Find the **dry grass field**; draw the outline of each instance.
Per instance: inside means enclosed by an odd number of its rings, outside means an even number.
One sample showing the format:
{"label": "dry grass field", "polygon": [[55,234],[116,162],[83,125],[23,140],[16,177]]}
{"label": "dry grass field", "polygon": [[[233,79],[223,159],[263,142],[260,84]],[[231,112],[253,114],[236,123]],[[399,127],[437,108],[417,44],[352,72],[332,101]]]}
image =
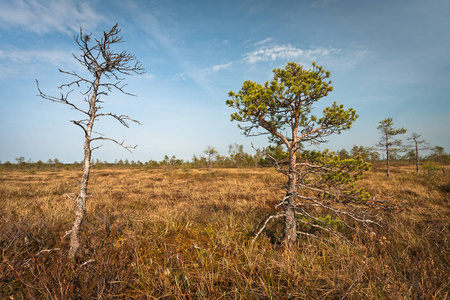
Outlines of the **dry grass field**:
{"label": "dry grass field", "polygon": [[279,186],[285,179],[273,169],[187,169],[95,169],[91,175],[89,203],[82,233],[84,247],[75,265],[67,259],[68,240],[64,235],[72,223],[74,201],[67,196],[77,191],[77,180],[82,172],[69,170],[51,171],[0,171],[0,293],[2,299],[372,299],[447,299],[450,295],[450,245],[449,241],[450,217],[449,201],[450,185],[449,172],[415,175],[412,168],[400,167],[393,170],[391,179],[387,179],[381,168],[367,173],[359,183],[379,199],[390,197],[397,206],[396,210],[376,211],[383,226],[371,233],[365,229],[342,229],[345,234],[357,247],[352,247],[337,240],[333,244],[301,237],[296,249],[284,249],[280,243],[281,221],[272,223],[254,244],[250,243],[256,228],[283,195]]}

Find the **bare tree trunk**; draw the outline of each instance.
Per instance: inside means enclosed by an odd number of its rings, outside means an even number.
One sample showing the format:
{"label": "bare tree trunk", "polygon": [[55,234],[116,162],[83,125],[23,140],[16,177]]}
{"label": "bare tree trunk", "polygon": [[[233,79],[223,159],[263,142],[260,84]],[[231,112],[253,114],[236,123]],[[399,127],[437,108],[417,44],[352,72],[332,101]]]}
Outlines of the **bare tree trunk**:
{"label": "bare tree trunk", "polygon": [[89,114],[89,120],[85,130],[84,153],[84,157],[82,169],[82,176],[80,182],[80,192],[76,199],[75,218],[72,228],[70,238],[70,247],[68,255],[69,258],[74,258],[81,244],[80,239],[80,229],[84,219],[86,211],[86,201],[88,197],[88,185],[90,173],[90,164],[92,151],[91,146],[91,137],[92,131],[96,117],[96,104],[98,89],[100,82],[101,73],[96,73],[97,77],[94,86],[93,93],[89,102],[90,107]]}
{"label": "bare tree trunk", "polygon": [[81,244],[80,241],[80,229],[85,216],[86,210],[86,204],[88,184],[90,172],[90,162],[91,156],[90,141],[90,137],[86,136],[84,146],[84,152],[83,171],[80,183],[80,192],[76,199],[75,219],[72,228],[70,238],[70,247],[68,255],[69,258],[74,258]]}
{"label": "bare tree trunk", "polygon": [[415,142],[415,153],[416,169],[416,173],[419,173],[419,162],[418,147],[418,142]]}
{"label": "bare tree trunk", "polygon": [[212,171],[211,155],[209,152],[208,154],[208,172],[211,173]]}
{"label": "bare tree trunk", "polygon": [[297,226],[295,210],[295,201],[297,193],[297,175],[295,171],[296,159],[296,154],[294,149],[290,149],[289,152],[290,157],[289,166],[289,177],[287,185],[287,189],[286,198],[284,206],[285,221],[284,224],[284,242],[288,245],[292,245],[296,242],[297,236]]}
{"label": "bare tree trunk", "polygon": [[386,133],[386,153],[387,169],[387,177],[390,177],[390,165],[389,148],[388,140],[388,136]]}

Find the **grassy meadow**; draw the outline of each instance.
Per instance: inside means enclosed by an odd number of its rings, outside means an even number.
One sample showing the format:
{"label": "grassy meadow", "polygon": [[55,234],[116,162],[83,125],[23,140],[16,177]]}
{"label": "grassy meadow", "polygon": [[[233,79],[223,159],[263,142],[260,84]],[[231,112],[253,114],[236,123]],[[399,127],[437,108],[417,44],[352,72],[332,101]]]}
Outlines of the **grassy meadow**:
{"label": "grassy meadow", "polygon": [[396,206],[395,210],[373,210],[383,226],[373,227],[374,233],[362,227],[341,229],[354,244],[355,248],[338,240],[332,244],[300,235],[296,249],[285,249],[281,243],[282,220],[272,222],[254,244],[250,243],[256,230],[265,216],[274,212],[273,206],[284,196],[281,186],[286,179],[271,168],[222,169],[152,168],[141,167],[125,169],[96,169],[92,172],[89,190],[92,195],[88,200],[87,216],[82,226],[83,248],[75,265],[67,259],[68,239],[65,234],[74,219],[72,193],[77,193],[77,180],[82,172],[77,170],[54,170],[0,171],[0,294],[2,299],[445,299],[450,297],[450,211],[449,206],[450,170],[416,175],[413,167],[394,167],[389,180],[381,166],[366,174],[360,182],[372,195],[382,199],[389,198]]}

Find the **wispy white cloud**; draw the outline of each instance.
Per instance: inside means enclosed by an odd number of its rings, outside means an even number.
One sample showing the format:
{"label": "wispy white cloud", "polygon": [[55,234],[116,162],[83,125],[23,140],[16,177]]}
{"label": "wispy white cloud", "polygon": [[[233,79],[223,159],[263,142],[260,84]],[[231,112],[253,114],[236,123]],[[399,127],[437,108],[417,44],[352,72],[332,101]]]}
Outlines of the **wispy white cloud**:
{"label": "wispy white cloud", "polygon": [[27,63],[39,61],[40,62],[44,62],[48,64],[57,64],[63,62],[67,62],[72,56],[71,52],[58,50],[18,50],[10,49],[8,50],[0,50],[0,61],[6,61],[14,63]]}
{"label": "wispy white cloud", "polygon": [[48,1],[36,0],[8,0],[0,2],[0,27],[5,28],[16,27],[20,27],[31,32],[38,33],[44,33],[54,31],[69,33],[79,30],[80,27],[92,29],[99,23],[105,20],[103,16],[97,12],[87,1],[65,0],[52,0]]}
{"label": "wispy white cloud", "polygon": [[188,65],[185,69],[185,73],[178,75],[185,79],[184,74],[190,78],[200,87],[206,92],[211,95],[217,94],[214,88],[211,84],[213,82],[212,78],[216,78],[213,76],[223,70],[230,69],[236,62],[230,62],[228,63],[215,65],[210,67],[201,69],[195,66]]}
{"label": "wispy white cloud", "polygon": [[217,72],[221,70],[228,69],[234,64],[232,62],[228,62],[230,63],[215,65],[211,67],[207,68],[206,68],[200,71],[199,73],[204,76],[209,75],[210,75]]}
{"label": "wispy white cloud", "polygon": [[185,80],[186,76],[193,80],[194,82],[206,92],[211,95],[214,95],[216,92],[214,88],[211,84],[215,80],[212,80],[216,74],[223,70],[230,69],[236,62],[230,62],[228,63],[215,65],[213,66],[201,69],[194,66],[189,66],[185,69],[185,73],[177,74],[176,79],[179,80]]}
{"label": "wispy white cloud", "polygon": [[328,64],[332,64],[337,67],[344,68],[352,67],[361,60],[370,55],[368,50],[360,48],[344,49],[319,47],[308,49],[304,49],[298,48],[290,44],[286,44],[284,45],[276,45],[262,46],[244,55],[243,62],[249,64],[256,64],[262,62],[268,62],[282,60],[286,61],[293,60],[303,63],[308,63],[315,61],[325,62]]}
{"label": "wispy white cloud", "polygon": [[267,38],[261,41],[254,43],[254,46],[259,46],[269,43],[274,39],[270,37],[268,38]]}
{"label": "wispy white cloud", "polygon": [[32,50],[4,49],[0,51],[0,68],[1,70],[0,79],[11,77],[31,75],[41,68],[51,65],[55,66],[55,71],[59,68],[67,70],[80,70],[80,65],[72,57],[72,53],[69,51],[55,50]]}
{"label": "wispy white cloud", "polygon": [[330,49],[321,48],[304,50],[295,47],[289,44],[285,45],[278,45],[264,46],[258,49],[248,53],[244,56],[244,61],[248,63],[253,64],[260,62],[273,61],[280,59],[295,59],[297,60],[302,58],[307,59],[317,57],[322,57],[326,56],[330,54]]}

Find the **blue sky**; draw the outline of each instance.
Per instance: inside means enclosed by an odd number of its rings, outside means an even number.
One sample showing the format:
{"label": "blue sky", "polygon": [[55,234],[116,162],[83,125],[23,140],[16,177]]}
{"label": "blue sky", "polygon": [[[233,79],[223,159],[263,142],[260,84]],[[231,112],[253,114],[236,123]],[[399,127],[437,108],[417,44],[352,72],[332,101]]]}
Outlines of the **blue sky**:
{"label": "blue sky", "polygon": [[[133,125],[128,129],[113,120],[103,119],[96,124],[96,130],[118,140],[139,145],[131,154],[114,144],[107,144],[94,152],[93,158],[103,160],[127,159],[136,161],[161,160],[166,155],[187,159],[200,155],[207,146],[213,146],[223,155],[227,154],[228,145],[233,143],[244,144],[244,150],[252,153],[251,142],[257,147],[268,146],[266,137],[248,138],[242,136],[235,122],[230,122],[231,109],[224,104],[229,90],[238,91],[246,79],[261,83],[272,78],[272,69],[285,66],[287,62],[294,61],[309,67],[314,60],[331,72],[334,91],[317,106],[319,110],[335,101],[356,110],[359,117],[351,130],[331,138],[326,147],[337,150],[355,145],[372,146],[380,139],[376,128],[380,120],[392,116],[395,126],[408,128],[404,140],[413,132],[417,132],[431,144],[450,149],[450,123],[447,118],[450,112],[450,2],[446,0],[425,0],[373,1],[347,0],[271,1],[267,0],[215,1],[123,1],[109,0],[88,1],[76,0],[54,1],[24,0],[3,0],[0,4],[0,161],[13,161],[17,157],[23,156],[34,161],[57,158],[64,162],[82,161],[82,130],[68,121],[80,117],[77,112],[64,105],[49,102],[37,96],[35,78],[46,94],[59,95],[56,87],[71,80],[70,76],[58,73],[58,69],[83,73],[82,69],[71,56],[78,53],[73,37],[81,28],[97,37],[118,22],[125,42],[119,46],[136,55],[148,72],[144,75],[126,78],[127,91],[138,96],[134,97],[113,93],[104,102],[105,111],[128,115],[140,121],[143,125]],[[73,92],[73,101],[80,95]]]}

